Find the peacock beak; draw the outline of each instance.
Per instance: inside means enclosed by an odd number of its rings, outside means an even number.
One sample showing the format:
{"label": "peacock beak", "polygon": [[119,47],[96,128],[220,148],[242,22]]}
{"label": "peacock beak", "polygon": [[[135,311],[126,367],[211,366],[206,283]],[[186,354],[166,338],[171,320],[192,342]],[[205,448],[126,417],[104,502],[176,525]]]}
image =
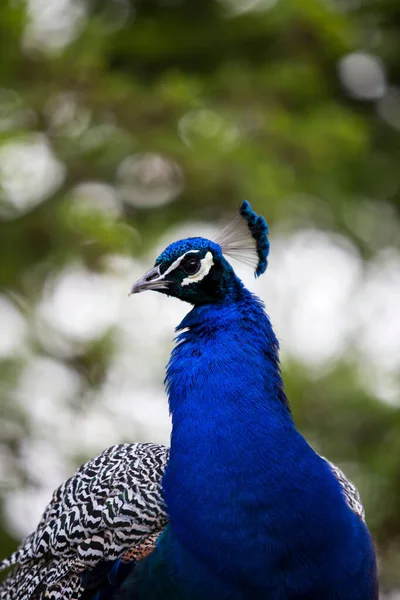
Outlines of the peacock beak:
{"label": "peacock beak", "polygon": [[129,294],[129,296],[133,294],[142,292],[148,290],[163,290],[168,288],[168,281],[163,278],[165,277],[161,274],[159,266],[157,266],[144,274],[142,278],[135,282],[131,288]]}

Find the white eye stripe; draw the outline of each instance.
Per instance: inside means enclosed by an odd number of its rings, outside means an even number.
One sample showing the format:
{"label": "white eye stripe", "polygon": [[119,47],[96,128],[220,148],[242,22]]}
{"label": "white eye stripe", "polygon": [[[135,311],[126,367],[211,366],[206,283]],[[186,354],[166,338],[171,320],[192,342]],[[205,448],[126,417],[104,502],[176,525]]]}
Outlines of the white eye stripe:
{"label": "white eye stripe", "polygon": [[159,278],[159,279],[163,279],[170,273],[179,267],[182,261],[187,254],[196,253],[200,252],[198,251],[200,250],[191,250],[186,252],[175,260]]}
{"label": "white eye stripe", "polygon": [[198,282],[202,280],[207,276],[211,269],[214,263],[212,254],[209,250],[203,259],[200,260],[201,266],[198,272],[192,275],[188,275],[181,283],[181,286],[185,286],[195,282]]}

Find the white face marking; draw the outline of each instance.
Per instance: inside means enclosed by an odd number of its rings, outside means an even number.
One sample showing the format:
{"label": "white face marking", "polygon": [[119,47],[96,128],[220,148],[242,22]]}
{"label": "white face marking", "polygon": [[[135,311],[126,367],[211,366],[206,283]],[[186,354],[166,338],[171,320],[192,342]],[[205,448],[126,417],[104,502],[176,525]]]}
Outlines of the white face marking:
{"label": "white face marking", "polygon": [[198,253],[200,251],[198,250],[191,250],[187,252],[186,252],[175,260],[159,278],[159,280],[164,279],[166,275],[167,275],[173,271],[177,268],[178,268],[184,257],[188,254],[194,253]]}
{"label": "white face marking", "polygon": [[[200,260],[201,266],[198,272],[192,275],[188,275],[181,283],[181,286],[185,286],[195,282],[198,282],[204,279],[208,274],[210,270],[214,263],[213,258],[212,252],[208,251],[204,258]],[[182,259],[184,255],[181,257]]]}

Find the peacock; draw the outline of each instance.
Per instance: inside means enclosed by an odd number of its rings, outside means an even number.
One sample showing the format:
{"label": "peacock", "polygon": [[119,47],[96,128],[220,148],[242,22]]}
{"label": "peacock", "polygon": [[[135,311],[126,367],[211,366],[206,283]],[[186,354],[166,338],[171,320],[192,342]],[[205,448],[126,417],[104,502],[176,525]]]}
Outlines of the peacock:
{"label": "peacock", "polygon": [[177,328],[176,344],[170,356],[165,381],[172,421],[171,448],[149,443],[123,444],[111,447],[84,465],[55,492],[36,530],[24,540],[16,552],[0,564],[0,569],[15,565],[0,588],[0,600],[44,599],[63,600],[284,600],[378,600],[378,586],[375,551],[357,490],[337,467],[316,453],[296,428],[281,377],[278,342],[261,300],[244,286],[226,257],[234,257],[253,266],[257,277],[266,271],[269,251],[268,224],[244,201],[236,218],[212,241],[201,237],[188,238],[169,245],[156,260],[154,267],[130,288],[131,295],[151,289],[192,304],[192,308]]}

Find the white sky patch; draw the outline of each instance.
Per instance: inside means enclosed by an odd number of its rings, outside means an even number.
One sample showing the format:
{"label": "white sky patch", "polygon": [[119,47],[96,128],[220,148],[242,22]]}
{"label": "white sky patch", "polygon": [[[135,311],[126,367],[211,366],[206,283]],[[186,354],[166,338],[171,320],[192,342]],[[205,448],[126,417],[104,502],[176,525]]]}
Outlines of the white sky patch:
{"label": "white sky patch", "polygon": [[35,529],[46,505],[51,499],[53,492],[72,472],[59,448],[53,443],[39,439],[29,439],[25,440],[21,448],[20,461],[20,466],[29,477],[30,483],[26,486],[19,486],[5,495],[4,501],[5,514],[11,530],[17,536],[22,538]]}
{"label": "white sky patch", "polygon": [[212,254],[209,250],[206,254],[204,258],[200,260],[201,266],[198,272],[192,275],[188,275],[181,283],[182,286],[186,286],[194,283],[202,281],[209,273],[214,263]]}
{"label": "white sky patch", "polygon": [[363,264],[353,247],[346,243],[345,239],[338,236],[330,236],[315,230],[304,230],[289,237],[272,238],[268,269],[265,276],[260,277],[253,286],[265,301],[275,329],[281,341],[283,351],[293,356],[310,368],[326,368],[344,352],[355,323],[350,319],[349,303],[361,280]]}
{"label": "white sky patch", "polygon": [[75,399],[80,394],[81,381],[76,371],[68,367],[62,362],[48,357],[34,356],[27,364],[18,382],[15,395],[17,403],[23,407],[29,405],[29,413],[35,429],[41,436],[51,440],[56,431],[65,427],[68,410],[68,402]]}
{"label": "white sky patch", "polygon": [[[45,487],[28,486],[23,488],[13,490],[4,497],[4,506],[5,518],[10,531],[12,534],[21,539],[36,529],[37,525],[46,505],[50,502],[54,490],[54,486],[49,485]],[[37,465],[38,470],[44,466],[42,462],[42,465]],[[62,483],[61,478],[57,486]]]}
{"label": "white sky patch", "polygon": [[363,284],[355,297],[353,302],[354,316],[358,318],[359,328],[357,338],[357,347],[373,362],[388,370],[394,370],[400,366],[400,251],[388,249],[378,254],[374,260],[368,266]]}
{"label": "white sky patch", "polygon": [[28,0],[27,4],[28,22],[24,32],[23,41],[23,48],[28,52],[33,49],[51,52],[62,50],[68,44],[75,39],[84,23],[86,15],[86,8],[85,3],[81,0],[34,0]]}
{"label": "white sky patch", "polygon": [[0,218],[14,218],[28,212],[43,201],[61,185],[65,176],[65,166],[56,159],[47,138],[43,135],[35,134],[18,141],[10,141],[0,147]]}
{"label": "white sky patch", "polygon": [[0,359],[10,358],[23,352],[26,342],[28,330],[26,320],[14,304],[7,296],[0,294],[0,329],[1,333],[0,338]]}
{"label": "white sky patch", "polygon": [[119,314],[119,306],[125,295],[119,279],[113,276],[92,272],[78,264],[67,269],[46,284],[43,299],[38,308],[38,317],[45,322],[63,334],[66,338],[79,342],[84,342],[101,337],[107,329],[116,324]]}

